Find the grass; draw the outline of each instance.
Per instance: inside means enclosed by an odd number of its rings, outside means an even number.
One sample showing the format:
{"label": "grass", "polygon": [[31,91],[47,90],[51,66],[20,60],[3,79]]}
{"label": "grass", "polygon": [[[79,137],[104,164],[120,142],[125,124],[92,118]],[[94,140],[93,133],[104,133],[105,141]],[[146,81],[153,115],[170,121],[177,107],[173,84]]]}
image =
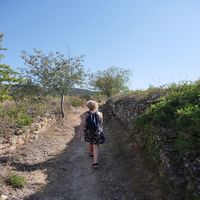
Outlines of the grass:
{"label": "grass", "polygon": [[6,183],[14,188],[23,188],[27,183],[26,179],[24,179],[26,178],[13,172],[12,174],[11,172],[10,176],[9,174],[6,180]]}

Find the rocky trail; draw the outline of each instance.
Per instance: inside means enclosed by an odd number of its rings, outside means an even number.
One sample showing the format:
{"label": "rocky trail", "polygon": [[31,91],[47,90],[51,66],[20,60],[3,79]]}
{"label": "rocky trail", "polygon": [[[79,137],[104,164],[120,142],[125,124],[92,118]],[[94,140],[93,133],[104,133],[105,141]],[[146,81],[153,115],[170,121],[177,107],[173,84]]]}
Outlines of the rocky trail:
{"label": "rocky trail", "polygon": [[0,159],[0,177],[4,177],[9,171],[16,171],[26,177],[28,184],[22,189],[14,189],[0,181],[0,195],[4,194],[8,200],[32,200],[36,199],[41,200],[163,200],[167,199],[164,189],[157,173],[149,168],[140,153],[134,148],[129,135],[115,119],[111,119],[105,116],[104,123],[104,130],[106,138],[106,143],[100,146],[100,165],[98,170],[92,169],[92,160],[88,157],[88,153],[86,147],[85,142],[78,140],[76,133],[80,120],[80,114],[85,110],[81,109],[77,109],[69,113],[66,121],[61,123],[61,121],[54,124],[46,131],[36,140],[31,141],[17,149],[15,152],[6,155]]}

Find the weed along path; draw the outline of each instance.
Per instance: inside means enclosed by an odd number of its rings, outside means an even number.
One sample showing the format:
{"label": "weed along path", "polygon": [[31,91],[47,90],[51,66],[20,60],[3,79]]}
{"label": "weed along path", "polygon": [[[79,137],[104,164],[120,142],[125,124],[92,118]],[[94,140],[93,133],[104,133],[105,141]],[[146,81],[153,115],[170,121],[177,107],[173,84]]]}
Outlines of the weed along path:
{"label": "weed along path", "polygon": [[100,166],[98,170],[92,169],[92,160],[88,157],[88,153],[84,141],[80,142],[77,137],[76,133],[80,120],[80,115],[83,109],[76,109],[68,114],[67,120],[63,123],[58,122],[50,127],[45,133],[41,134],[37,140],[34,140],[22,146],[14,153],[5,156],[9,157],[0,166],[1,176],[5,176],[5,174],[12,170],[26,177],[27,183],[23,189],[15,189],[2,183],[0,191],[10,200],[18,200],[22,199],[29,200],[115,200],[157,200],[166,199],[157,174],[147,169],[141,156],[133,147],[131,143],[127,132],[119,125],[118,121],[109,119],[105,117],[105,121],[104,126],[106,138],[106,143],[100,146]]}

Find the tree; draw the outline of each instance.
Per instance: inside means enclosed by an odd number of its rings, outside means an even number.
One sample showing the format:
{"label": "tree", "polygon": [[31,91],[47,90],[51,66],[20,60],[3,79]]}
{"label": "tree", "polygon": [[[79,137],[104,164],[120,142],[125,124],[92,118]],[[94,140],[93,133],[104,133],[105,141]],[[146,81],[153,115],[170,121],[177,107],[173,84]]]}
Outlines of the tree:
{"label": "tree", "polygon": [[85,76],[83,62],[83,57],[81,56],[70,58],[66,57],[62,54],[58,52],[55,53],[51,52],[46,55],[40,50],[34,49],[33,54],[29,54],[25,51],[23,51],[21,56],[24,61],[25,65],[28,68],[25,71],[26,76],[34,82],[42,87],[46,93],[55,93],[61,96],[61,110],[62,116],[64,119],[63,103],[64,99],[64,95],[69,95],[73,87],[81,84]]}
{"label": "tree", "polygon": [[[19,82],[20,82],[20,79],[16,77],[18,73],[14,71],[11,67],[5,64],[1,64],[0,62],[0,102],[1,102],[7,99],[11,99],[11,96],[8,95],[10,86]],[[4,34],[0,33],[0,51],[6,50],[6,49],[2,47],[2,43],[3,35]],[[0,53],[0,61],[5,56]]]}
{"label": "tree", "polygon": [[112,66],[113,67],[110,67],[105,70],[99,70],[95,73],[91,74],[90,83],[94,88],[100,91],[105,95],[108,97],[110,97],[122,91],[127,90],[128,87],[126,85],[129,80],[129,70],[127,70],[120,68]]}

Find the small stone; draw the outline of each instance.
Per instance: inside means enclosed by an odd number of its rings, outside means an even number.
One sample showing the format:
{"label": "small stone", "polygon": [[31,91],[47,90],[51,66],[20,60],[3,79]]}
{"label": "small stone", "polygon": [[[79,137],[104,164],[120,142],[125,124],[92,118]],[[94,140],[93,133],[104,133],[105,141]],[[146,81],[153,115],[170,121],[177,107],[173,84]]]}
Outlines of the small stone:
{"label": "small stone", "polygon": [[15,131],[15,135],[21,135],[24,131],[21,129]]}
{"label": "small stone", "polygon": [[6,163],[8,161],[8,157],[1,157],[0,160],[1,165],[2,163]]}
{"label": "small stone", "polygon": [[39,116],[37,116],[36,119],[37,122],[40,122],[41,121],[41,117]]}
{"label": "small stone", "polygon": [[187,184],[186,189],[190,191],[192,191],[194,188],[193,184],[191,182]]}
{"label": "small stone", "polygon": [[200,163],[200,157],[197,157],[194,162],[194,163],[199,165]]}
{"label": "small stone", "polygon": [[29,127],[26,131],[26,135],[27,134],[31,133],[31,129]]}
{"label": "small stone", "polygon": [[41,127],[42,126],[38,123],[36,123],[34,127],[36,128],[34,128],[37,132]]}
{"label": "small stone", "polygon": [[160,128],[161,132],[161,135],[169,139],[172,139],[177,138],[178,132],[172,129],[162,127]]}
{"label": "small stone", "polygon": [[163,145],[163,150],[166,152],[174,152],[175,151],[174,146],[173,144],[167,144]]}
{"label": "small stone", "polygon": [[7,196],[3,194],[0,196],[0,200],[4,200],[8,199],[8,196]]}
{"label": "small stone", "polygon": [[38,139],[38,135],[32,135],[31,138],[37,140]]}

